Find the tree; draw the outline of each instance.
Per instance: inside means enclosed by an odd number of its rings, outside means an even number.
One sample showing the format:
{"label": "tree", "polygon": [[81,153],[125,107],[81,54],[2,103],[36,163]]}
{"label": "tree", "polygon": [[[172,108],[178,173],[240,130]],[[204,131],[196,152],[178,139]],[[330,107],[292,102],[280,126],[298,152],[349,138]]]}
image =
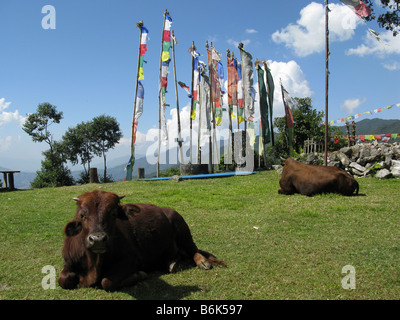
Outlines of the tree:
{"label": "tree", "polygon": [[36,172],[36,177],[31,183],[32,188],[58,187],[63,186],[69,186],[74,184],[73,178],[69,169],[64,166],[64,164],[66,161],[66,156],[63,150],[63,145],[55,141],[54,140],[52,149],[43,152],[45,159],[41,163],[41,170]]}
{"label": "tree", "polygon": [[[301,152],[305,141],[312,138],[317,141],[323,142],[325,138],[324,112],[315,110],[312,106],[312,99],[308,97],[306,98],[292,98],[295,106],[293,111],[294,127],[294,148],[297,153]],[[280,131],[279,137],[276,141],[275,146],[275,154],[285,158],[289,156],[288,151],[288,140],[286,132],[286,117],[276,118],[273,125]],[[332,132],[332,128],[328,126],[328,132]]]}
{"label": "tree", "polygon": [[24,124],[23,125],[23,129],[27,134],[31,136],[34,142],[46,142],[50,147],[51,152],[53,152],[53,148],[54,140],[52,135],[49,130],[50,125],[54,123],[59,123],[63,117],[63,112],[57,112],[57,107],[46,102],[38,105],[36,113],[29,114]]}
{"label": "tree", "polygon": [[114,148],[121,138],[122,134],[119,127],[119,124],[114,117],[103,115],[93,118],[90,126],[91,128],[91,134],[94,144],[94,151],[98,156],[102,156],[104,161],[104,177],[103,181],[106,182],[107,178],[106,154],[109,150]]}
{"label": "tree", "polygon": [[[400,0],[380,0],[382,7],[387,11],[378,16],[377,21],[380,27],[393,32],[393,36],[396,36],[400,31]],[[371,0],[364,0],[365,4],[366,4],[370,7],[372,12],[371,15],[366,18],[367,22],[375,19],[373,6],[375,1]]]}
{"label": "tree", "polygon": [[88,177],[90,168],[90,163],[94,156],[95,147],[94,144],[94,140],[92,136],[92,122],[82,122],[75,127],[70,128],[66,131],[62,138],[63,147],[66,155],[67,160],[71,161],[72,165],[78,164],[80,160],[84,168],[84,176]]}
{"label": "tree", "polygon": [[53,123],[59,123],[63,117],[63,112],[58,112],[57,107],[45,102],[46,103],[39,104],[35,113],[29,114],[23,126],[23,130],[31,136],[34,142],[45,142],[49,145],[50,149],[43,152],[45,158],[42,162],[41,170],[36,173],[37,175],[30,185],[34,188],[53,187],[59,186],[70,185],[74,184],[70,171],[63,165],[66,163],[66,159],[62,144],[55,141],[52,134],[50,133],[49,128]]}

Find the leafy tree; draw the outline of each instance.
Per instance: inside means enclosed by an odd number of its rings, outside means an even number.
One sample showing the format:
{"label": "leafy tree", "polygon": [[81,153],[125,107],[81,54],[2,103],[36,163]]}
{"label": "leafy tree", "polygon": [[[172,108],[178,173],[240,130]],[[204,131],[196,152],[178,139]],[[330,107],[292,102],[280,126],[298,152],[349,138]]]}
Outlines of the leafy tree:
{"label": "leafy tree", "polygon": [[122,136],[122,132],[120,131],[119,124],[114,117],[103,115],[93,118],[90,126],[91,128],[91,136],[93,140],[94,146],[94,151],[98,156],[102,156],[104,161],[104,176],[103,180],[104,182],[108,181],[107,174],[106,158],[106,154],[109,150],[114,148]]}
{"label": "leafy tree", "polygon": [[[294,151],[301,154],[304,143],[307,139],[313,139],[317,141],[323,142],[325,138],[324,112],[315,110],[312,106],[312,99],[308,97],[306,98],[293,98],[294,108],[293,114],[294,124]],[[279,131],[279,136],[276,140],[274,150],[276,155],[281,156],[285,158],[289,156],[288,151],[289,150],[288,143],[288,139],[286,131],[286,117],[275,118],[274,125]],[[333,132],[334,128],[328,125],[328,132]]]}
{"label": "leafy tree", "polygon": [[71,161],[72,165],[78,164],[80,159],[84,169],[84,176],[89,176],[90,164],[94,156],[95,148],[94,144],[94,140],[92,136],[92,122],[82,122],[75,127],[69,128],[65,133],[62,138],[64,151],[66,155],[67,160]]}
{"label": "leafy tree", "polygon": [[41,164],[41,170],[37,171],[37,175],[30,185],[34,188],[52,187],[68,185],[72,185],[74,182],[70,172],[64,165],[66,162],[66,157],[63,149],[63,145],[55,141],[52,134],[50,133],[49,128],[53,123],[59,123],[63,117],[63,112],[58,112],[56,106],[46,102],[38,105],[36,113],[29,114],[23,126],[23,130],[32,137],[33,142],[45,142],[49,145],[50,149],[43,152],[45,158]]}
{"label": "leafy tree", "polygon": [[23,126],[23,130],[32,137],[33,142],[46,142],[50,147],[51,152],[53,152],[53,148],[54,140],[52,135],[49,130],[50,125],[54,123],[59,123],[63,117],[63,112],[57,112],[57,107],[45,102],[46,103],[39,104],[35,113],[29,114]]}
{"label": "leafy tree", "polygon": [[62,186],[69,186],[74,184],[73,178],[69,169],[64,166],[64,164],[66,161],[66,157],[63,151],[63,145],[55,141],[53,143],[53,148],[43,152],[45,159],[41,163],[41,170],[36,172],[36,178],[31,182],[31,186],[34,188],[57,187]]}
{"label": "leafy tree", "polygon": [[[380,27],[393,32],[393,36],[395,36],[399,33],[400,29],[400,0],[379,0],[382,6],[386,11],[378,16],[377,21]],[[376,18],[374,15],[374,2],[377,1],[369,0],[364,0],[365,4],[366,4],[370,7],[372,12],[370,16],[365,19],[368,21],[370,21]]]}

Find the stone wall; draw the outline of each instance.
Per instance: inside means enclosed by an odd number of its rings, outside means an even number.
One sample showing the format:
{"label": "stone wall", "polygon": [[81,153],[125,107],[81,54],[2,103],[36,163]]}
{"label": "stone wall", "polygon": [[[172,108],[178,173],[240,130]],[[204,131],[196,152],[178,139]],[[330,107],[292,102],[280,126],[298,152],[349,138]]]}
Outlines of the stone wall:
{"label": "stone wall", "polygon": [[[391,144],[387,143],[378,143],[376,142],[371,144],[360,144],[350,147],[345,147],[337,151],[328,154],[328,166],[336,166],[346,170],[355,176],[362,177],[373,176],[381,178],[400,177],[400,144],[396,142]],[[299,160],[302,162],[310,164],[322,164],[324,156],[320,154],[319,155],[313,154],[305,155],[303,154]]]}

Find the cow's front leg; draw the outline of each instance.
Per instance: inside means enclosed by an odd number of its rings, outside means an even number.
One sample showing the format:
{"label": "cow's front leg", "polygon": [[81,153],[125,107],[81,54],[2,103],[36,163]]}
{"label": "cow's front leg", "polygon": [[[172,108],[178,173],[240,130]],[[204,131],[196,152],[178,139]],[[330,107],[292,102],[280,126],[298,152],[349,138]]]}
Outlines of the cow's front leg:
{"label": "cow's front leg", "polygon": [[65,266],[61,273],[58,280],[59,285],[64,289],[74,289],[78,286],[79,282],[79,276],[74,272],[72,272],[66,267]]}
{"label": "cow's front leg", "polygon": [[101,286],[102,286],[104,290],[110,291],[114,291],[119,289],[123,287],[129,287],[134,285],[140,281],[141,281],[147,278],[147,274],[142,271],[137,272],[126,277],[122,278],[117,275],[112,276],[103,278],[101,281]]}

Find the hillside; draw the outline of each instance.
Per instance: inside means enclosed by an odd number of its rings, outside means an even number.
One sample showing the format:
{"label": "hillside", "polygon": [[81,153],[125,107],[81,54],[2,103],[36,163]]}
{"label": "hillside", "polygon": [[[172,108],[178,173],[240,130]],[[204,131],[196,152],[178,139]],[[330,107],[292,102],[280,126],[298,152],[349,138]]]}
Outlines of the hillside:
{"label": "hillside", "polygon": [[[356,135],[382,134],[390,133],[400,133],[400,120],[394,120],[396,119],[387,120],[375,118],[373,119],[365,119],[356,123]],[[342,126],[338,128],[340,128],[345,135],[346,133],[346,126]]]}

